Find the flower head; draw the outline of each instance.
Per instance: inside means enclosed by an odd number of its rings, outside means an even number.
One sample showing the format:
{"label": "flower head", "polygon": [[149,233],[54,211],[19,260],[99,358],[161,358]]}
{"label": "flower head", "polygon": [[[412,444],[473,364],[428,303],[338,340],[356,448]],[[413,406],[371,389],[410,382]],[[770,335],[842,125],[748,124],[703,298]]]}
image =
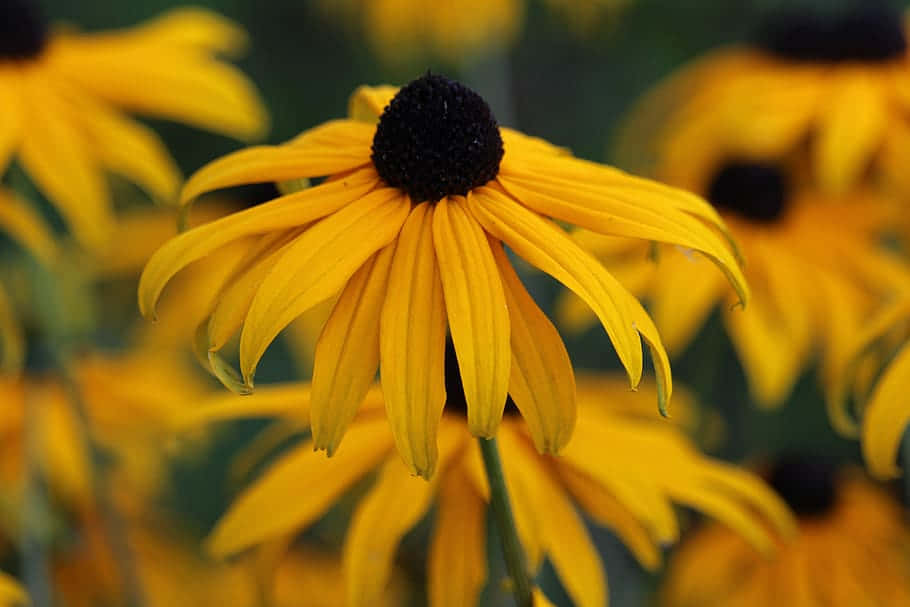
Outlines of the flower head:
{"label": "flower head", "polygon": [[[140,309],[149,316],[164,286],[183,267],[241,239],[256,238],[255,247],[221,292],[213,295],[214,309],[204,331],[213,369],[227,385],[249,392],[257,364],[270,342],[293,320],[327,298],[339,297],[317,344],[313,373],[312,427],[317,447],[333,453],[379,369],[389,417],[400,452],[413,472],[429,477],[436,463],[436,431],[446,398],[443,363],[447,328],[451,334],[465,387],[468,424],[476,436],[494,436],[509,393],[531,427],[539,450],[555,453],[569,440],[575,419],[573,372],[559,334],[525,289],[512,267],[503,245],[578,293],[599,317],[635,387],[642,373],[641,338],[650,346],[659,379],[659,404],[663,409],[671,391],[669,365],[658,335],[644,309],[598,262],[576,245],[554,219],[602,232],[670,242],[702,251],[721,267],[744,298],[746,286],[715,210],[697,197],[579,159],[547,143],[498,126],[484,100],[459,83],[429,73],[400,90],[362,88],[351,102],[352,114],[372,116],[374,123],[339,119],[305,132],[285,145],[249,148],[210,163],[189,180],[182,196],[186,203],[205,192],[244,183],[328,176],[323,183],[188,231],[164,245],[148,262],[139,286]],[[239,329],[241,378],[233,377],[217,353]]]}
{"label": "flower head", "polygon": [[237,69],[219,60],[215,54],[236,51],[245,43],[245,34],[230,22],[202,9],[176,10],[143,25],[123,31],[86,34],[68,30],[50,31],[37,4],[30,0],[5,0],[0,6],[0,107],[3,113],[3,125],[0,129],[0,175],[15,160],[56,207],[81,243],[96,247],[104,244],[112,227],[111,202],[104,171],[120,174],[141,186],[157,199],[171,202],[176,196],[181,177],[166,148],[153,131],[124,115],[123,109],[166,118],[245,139],[260,137],[268,120],[254,87]]}
{"label": "flower head", "polygon": [[717,524],[708,524],[684,542],[669,563],[669,574],[662,591],[660,604],[666,607],[744,605],[768,605],[785,598],[788,604],[816,604],[834,607],[862,604],[901,605],[910,601],[908,543],[910,536],[899,503],[885,491],[850,470],[838,469],[830,462],[785,457],[770,471],[770,482],[797,514],[800,532],[793,538],[780,544],[772,559],[760,554],[729,530]]}
{"label": "flower head", "polygon": [[[774,549],[770,527],[785,535],[792,531],[792,517],[781,501],[759,479],[730,465],[702,456],[679,429],[647,408],[647,399],[655,397],[652,384],[632,394],[620,378],[579,377],[579,417],[584,419],[559,459],[537,454],[528,428],[513,408],[508,409],[498,435],[503,467],[520,540],[533,572],[548,558],[575,605],[597,607],[606,603],[606,587],[601,559],[587,531],[581,512],[617,534],[646,569],[660,567],[662,546],[677,540],[681,528],[672,504],[683,504],[720,520],[743,535],[747,544],[767,553]],[[373,389],[348,432],[353,436],[328,460],[314,451],[311,439],[282,454],[233,504],[209,537],[209,551],[224,556],[309,527],[352,487],[375,471],[379,472],[355,511],[343,546],[348,605],[369,605],[382,594],[399,541],[436,506],[427,566],[430,605],[475,605],[488,577],[486,562],[486,516],[489,493],[478,444],[466,430],[462,392],[456,365],[452,365],[446,409],[440,424],[440,458],[437,472],[428,483],[413,477],[393,451],[393,438],[386,429],[381,391]],[[227,395],[188,409],[179,417],[186,427],[222,419],[269,417],[298,430],[305,425],[314,392],[309,385],[268,386],[249,396]],[[307,499],[300,499],[300,487],[307,487]]]}

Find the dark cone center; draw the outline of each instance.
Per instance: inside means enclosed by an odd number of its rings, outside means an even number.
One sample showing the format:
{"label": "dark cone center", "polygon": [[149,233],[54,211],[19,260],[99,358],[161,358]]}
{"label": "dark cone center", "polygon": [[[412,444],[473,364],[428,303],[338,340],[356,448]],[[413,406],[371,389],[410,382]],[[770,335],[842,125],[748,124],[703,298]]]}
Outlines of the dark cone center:
{"label": "dark cone center", "polygon": [[901,13],[882,0],[861,0],[848,9],[832,14],[821,14],[790,8],[774,14],[759,28],[756,38],[757,45],[771,54],[788,60],[808,62],[841,62],[845,61],[882,62],[903,56],[908,48]]}
{"label": "dark cone center", "polygon": [[776,166],[744,162],[731,162],[724,166],[716,175],[710,184],[707,194],[708,200],[719,210],[730,211],[749,220],[765,223],[772,223],[781,217],[786,209],[787,195],[787,187],[786,178]]}
{"label": "dark cone center", "polygon": [[38,56],[44,48],[47,40],[47,25],[43,13],[36,3],[30,0],[0,0],[0,14],[3,18],[0,22],[0,61],[29,59]]}
{"label": "dark cone center", "polygon": [[[445,377],[446,397],[445,412],[467,418],[467,404],[464,389],[453,341],[447,336],[445,355]],[[519,411],[510,397],[508,397],[505,405],[504,416],[519,415]]]}
{"label": "dark cone center", "polygon": [[503,152],[503,144],[498,125],[487,103],[475,92],[459,83],[441,76],[428,73],[400,89],[380,117],[372,145],[372,161],[383,180],[389,185],[406,191],[413,202],[436,201],[451,195],[465,195],[472,189],[486,184],[497,175]]}
{"label": "dark cone center", "polygon": [[770,471],[769,482],[797,515],[807,517],[821,516],[830,511],[837,501],[837,489],[836,466],[831,462],[821,458],[789,456],[779,460]]}

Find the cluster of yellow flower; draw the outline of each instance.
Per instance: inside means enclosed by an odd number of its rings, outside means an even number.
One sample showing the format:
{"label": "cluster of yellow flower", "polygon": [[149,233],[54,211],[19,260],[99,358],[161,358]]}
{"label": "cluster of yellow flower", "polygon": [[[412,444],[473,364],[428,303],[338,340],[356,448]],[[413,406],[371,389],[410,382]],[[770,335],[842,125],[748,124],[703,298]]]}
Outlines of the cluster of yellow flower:
{"label": "cluster of yellow flower", "polygon": [[[178,9],[130,30],[91,34],[50,29],[32,0],[3,0],[0,11],[0,229],[16,243],[0,255],[0,432],[0,544],[18,576],[0,577],[0,605],[249,606],[390,605],[475,606],[484,595],[491,604],[604,606],[609,596],[602,553],[587,523],[611,530],[645,570],[660,570],[668,546],[689,535],[672,557],[658,601],[669,607],[785,604],[812,606],[910,605],[910,534],[898,499],[860,470],[805,448],[763,453],[751,470],[703,453],[724,425],[690,390],[673,384],[670,364],[696,341],[716,310],[749,385],[730,405],[776,407],[788,402],[802,373],[817,368],[832,427],[860,440],[869,472],[880,479],[899,476],[898,454],[910,415],[910,261],[903,210],[910,187],[902,164],[910,157],[910,33],[898,13],[874,2],[826,15],[775,12],[749,46],[713,52],[654,89],[630,113],[617,148],[618,164],[647,178],[577,157],[567,149],[501,125],[482,96],[456,80],[429,72],[401,86],[362,86],[351,94],[346,117],[308,128],[284,144],[250,146],[210,162],[185,181],[160,138],[125,112],[170,119],[251,142],[265,137],[269,119],[254,85],[222,56],[242,51],[247,37],[235,24],[203,9]],[[323,7],[364,21],[379,48],[437,46],[435,52],[455,56],[508,43],[520,28],[524,1],[440,2],[433,10],[401,0],[347,1]],[[232,476],[257,478],[238,494],[204,542],[192,542],[175,514],[157,505],[169,487],[171,457],[213,458],[214,425],[248,417],[269,420],[260,433],[230,455]],[[626,375],[576,370],[561,335],[585,330],[600,324]],[[270,344],[284,331],[295,337],[308,381],[254,385],[254,375]],[[538,270],[561,284],[552,321],[525,283]],[[274,184],[272,199],[242,210],[222,190],[250,184]],[[582,29],[614,3],[550,1]],[[395,557],[414,529],[429,531],[413,575]],[[139,186],[159,207],[127,206],[113,174]],[[708,387],[721,383],[730,367],[709,356],[695,360]],[[695,529],[680,505],[715,521]],[[133,316],[132,289],[139,272],[138,309],[154,325]],[[548,561],[562,586],[541,581]],[[472,13],[472,27],[459,29],[461,11]],[[642,379],[646,359],[653,363],[655,380]]]}

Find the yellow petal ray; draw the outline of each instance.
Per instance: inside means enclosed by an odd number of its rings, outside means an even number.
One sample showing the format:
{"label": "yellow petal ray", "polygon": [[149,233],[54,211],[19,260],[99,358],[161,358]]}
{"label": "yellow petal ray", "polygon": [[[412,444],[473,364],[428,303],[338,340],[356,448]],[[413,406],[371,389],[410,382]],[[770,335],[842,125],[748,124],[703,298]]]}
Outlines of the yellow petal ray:
{"label": "yellow petal ray", "polygon": [[95,164],[93,151],[84,137],[67,118],[68,111],[57,90],[39,75],[21,80],[30,99],[37,100],[24,109],[30,126],[28,137],[22,138],[19,158],[25,170],[61,213],[78,240],[84,245],[94,248],[102,247],[113,229],[108,191],[99,167]]}
{"label": "yellow petal ray", "polygon": [[208,348],[210,352],[220,350],[241,327],[254,297],[265,277],[301,233],[299,229],[268,234],[263,236],[261,241],[250,253],[248,258],[240,263],[234,273],[217,296],[217,301],[209,319],[207,330]]}
{"label": "yellow petal ray", "polygon": [[466,398],[468,425],[473,434],[484,437],[494,437],[501,419],[507,396],[511,363],[509,311],[498,269],[485,233],[465,208],[465,200],[459,197],[440,200],[435,206],[432,225],[433,239],[445,300],[445,307]]}
{"label": "yellow petal ray", "polygon": [[311,409],[311,424],[315,448],[326,450],[330,457],[338,447],[348,425],[355,415],[364,397],[375,380],[379,365],[379,340],[381,311],[385,297],[390,266],[395,246],[390,245],[377,253],[352,276],[335,305],[319,337],[315,350],[312,378],[313,394]]}
{"label": "yellow petal ray", "polygon": [[309,384],[294,384],[265,385],[249,396],[241,396],[233,394],[221,394],[180,409],[175,413],[173,421],[175,429],[191,429],[215,422],[246,418],[274,417],[278,416],[304,420],[308,418],[311,391]]}
{"label": "yellow petal ray", "polygon": [[350,119],[372,124],[376,124],[387,105],[398,91],[400,87],[386,85],[378,86],[360,86],[351,94],[348,104],[348,115]]}
{"label": "yellow petal ray", "polygon": [[537,449],[542,453],[555,454],[569,441],[576,422],[575,378],[569,355],[558,332],[524,287],[499,243],[490,243],[502,280],[511,322],[512,365],[508,391],[526,422]]}
{"label": "yellow petal ray", "polygon": [[27,203],[13,193],[0,189],[0,229],[17,241],[34,256],[44,264],[52,264],[59,253],[51,231],[37,212]]}
{"label": "yellow petal ray", "polygon": [[9,374],[18,372],[22,367],[25,361],[25,338],[18,320],[15,315],[13,306],[2,284],[0,284],[0,369]]}
{"label": "yellow petal ray", "polygon": [[19,75],[19,69],[0,69],[0,111],[5,118],[0,123],[0,174],[5,174],[10,161],[17,149],[20,142],[22,121],[24,117],[24,109],[22,108],[21,91],[22,84]]}
{"label": "yellow petal ray", "polygon": [[[343,566],[345,571],[347,604],[351,607],[375,605],[385,590],[396,548],[405,533],[419,522],[428,509],[436,491],[441,474],[428,481],[414,476],[399,457],[390,457],[386,461],[374,486],[355,512],[349,527],[343,550]],[[442,470],[462,452],[466,436],[462,431],[442,431],[440,435],[440,466]]]}
{"label": "yellow petal ray", "polygon": [[534,588],[533,593],[533,607],[554,607],[553,603],[551,603],[539,588]]}
{"label": "yellow petal ray", "polygon": [[905,345],[887,369],[876,387],[865,410],[862,429],[862,445],[864,457],[870,472],[876,477],[884,479],[898,477],[901,471],[897,464],[897,457],[903,434],[910,420],[910,409],[907,405],[907,395],[910,388],[910,346]]}
{"label": "yellow petal ray", "polygon": [[606,580],[603,564],[582,520],[562,488],[557,485],[546,469],[540,469],[537,474],[538,481],[539,503],[546,505],[546,515],[541,517],[543,539],[548,556],[556,572],[574,603],[579,607],[600,607],[607,604]]}
{"label": "yellow petal ray", "polygon": [[444,297],[432,240],[432,206],[423,202],[413,208],[399,235],[389,277],[386,297],[382,312],[380,328],[380,375],[388,416],[399,452],[412,473],[429,478],[435,469],[437,457],[436,433],[446,399],[444,372],[446,321]]}
{"label": "yellow petal ray", "polygon": [[20,585],[16,579],[6,573],[0,572],[0,603],[5,607],[25,607],[30,603],[26,592]]}
{"label": "yellow petal ray", "polygon": [[[335,457],[327,459],[323,453],[314,450],[311,443],[304,444],[282,457],[266,470],[260,478],[236,499],[226,514],[219,520],[207,541],[207,550],[214,555],[226,556],[257,544],[306,527],[327,510],[345,491],[377,465],[392,446],[391,438],[385,428],[385,420],[379,419],[362,423],[348,431],[352,439],[345,449],[339,450]],[[305,499],[301,499],[301,492],[305,492]]]}
{"label": "yellow petal ray", "polygon": [[343,208],[309,228],[288,247],[263,281],[251,304],[242,328],[239,351],[241,372],[246,383],[252,387],[256,365],[267,347],[282,329],[307,310],[340,291],[352,274],[377,251],[391,242],[398,234],[410,208],[410,202],[395,189],[382,189],[367,195]]}
{"label": "yellow petal ray", "polygon": [[602,234],[646,239],[675,244],[700,251],[722,270],[744,303],[748,298],[748,287],[739,264],[727,242],[719,236],[713,227],[704,224],[700,219],[673,205],[676,198],[684,198],[680,191],[667,188],[665,192],[636,192],[620,183],[615,187],[597,186],[539,173],[516,163],[500,174],[498,181],[510,193],[528,207],[538,212]]}
{"label": "yellow petal ray", "polygon": [[248,43],[248,37],[243,28],[215,12],[195,7],[178,7],[136,27],[121,31],[107,32],[95,35],[89,33],[88,38],[94,43],[109,37],[125,44],[138,44],[165,47],[184,46],[230,54],[244,50]]}
{"label": "yellow petal ray", "polygon": [[757,476],[744,470],[739,467],[721,462],[704,459],[699,467],[701,476],[713,487],[721,488],[728,493],[730,497],[736,497],[748,504],[751,508],[765,517],[767,521],[773,524],[780,533],[791,536],[797,532],[797,522],[793,514],[782,498]]}
{"label": "yellow petal ray", "polygon": [[136,111],[189,124],[246,140],[260,139],[268,129],[268,115],[254,85],[239,69],[195,49],[144,44],[124,45],[112,40],[98,40],[85,44],[74,43],[63,36],[57,48],[50,48],[47,67],[58,75],[76,83],[112,104]]}
{"label": "yellow petal ray", "polygon": [[[511,456],[511,452],[520,446],[520,438],[516,437],[514,428],[504,426],[497,437],[506,484],[507,491],[515,519],[516,529],[527,558],[527,563],[531,576],[535,575],[541,566],[545,555],[545,546],[541,518],[545,514],[538,499],[537,482],[538,468],[534,466],[528,467],[525,460],[519,457]],[[470,446],[479,453],[479,445]]]}
{"label": "yellow petal ray", "polygon": [[825,99],[819,120],[817,137],[813,149],[817,177],[821,185],[835,192],[841,192],[857,181],[865,170],[873,153],[882,145],[890,111],[886,106],[879,84],[872,75],[858,71],[849,70],[831,83],[838,93]]}
{"label": "yellow petal ray", "polygon": [[464,472],[456,468],[445,475],[441,485],[427,565],[429,603],[430,607],[459,607],[476,604],[487,576],[486,559],[486,503],[472,487]]}
{"label": "yellow petal ray", "polygon": [[378,179],[372,169],[355,173],[346,178],[294,193],[200,226],[181,234],[167,242],[151,257],[142,274],[139,286],[139,307],[144,316],[152,315],[157,301],[165,285],[179,271],[194,261],[205,256],[226,244],[246,236],[299,226],[326,216],[360,198],[376,185]]}
{"label": "yellow petal ray", "polygon": [[[237,185],[266,182],[279,182],[302,178],[325,176],[352,170],[370,163],[370,147],[368,139],[364,141],[362,137],[352,137],[351,121],[332,121],[304,133],[293,143],[275,146],[256,146],[240,150],[222,157],[206,165],[190,177],[181,193],[181,204],[186,204],[204,193]],[[363,135],[354,128],[353,135]]]}
{"label": "yellow petal ray", "polygon": [[510,198],[488,187],[475,189],[468,199],[473,213],[488,232],[508,245],[522,258],[558,280],[585,300],[598,316],[609,336],[619,357],[627,371],[632,385],[636,386],[640,381],[642,365],[642,352],[637,332],[633,328],[632,314],[621,297],[617,297],[617,292],[624,290],[597,261],[571,241],[568,236],[553,223],[520,205]]}
{"label": "yellow petal ray", "polygon": [[633,554],[641,565],[650,571],[655,571],[662,563],[662,553],[648,532],[635,516],[602,486],[589,477],[567,466],[558,466],[558,473],[570,492],[584,510],[599,524],[612,530]]}
{"label": "yellow petal ray", "polygon": [[128,178],[138,184],[159,200],[168,203],[175,203],[181,179],[180,172],[161,140],[151,129],[84,95],[77,96],[72,92],[73,105],[68,112],[72,122],[82,124],[92,145],[92,152],[105,167]]}

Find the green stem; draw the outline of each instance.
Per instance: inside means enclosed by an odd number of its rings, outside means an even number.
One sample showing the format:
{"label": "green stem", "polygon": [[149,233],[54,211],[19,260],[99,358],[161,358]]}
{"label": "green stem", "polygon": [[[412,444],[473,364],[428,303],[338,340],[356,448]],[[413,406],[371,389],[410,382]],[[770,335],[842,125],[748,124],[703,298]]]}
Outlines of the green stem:
{"label": "green stem", "polygon": [[34,607],[50,607],[53,603],[51,592],[52,587],[48,565],[47,530],[50,517],[45,486],[39,463],[41,456],[41,427],[40,412],[30,393],[26,393],[25,422],[24,435],[25,441],[25,482],[24,505],[22,513],[22,560],[23,578],[29,595],[30,603]]}
{"label": "green stem", "polygon": [[520,544],[507,490],[496,440],[479,438],[478,440],[490,488],[491,503],[508,571],[512,581],[512,588],[518,607],[533,607],[532,590],[524,553]]}
{"label": "green stem", "polygon": [[141,580],[139,576],[135,557],[128,540],[126,522],[115,504],[110,485],[109,463],[103,450],[95,439],[86,405],[77,381],[70,370],[66,358],[61,355],[58,364],[61,377],[82,436],[90,465],[93,496],[100,513],[103,526],[120,575],[125,593],[125,604],[129,607],[146,607],[146,603]]}

